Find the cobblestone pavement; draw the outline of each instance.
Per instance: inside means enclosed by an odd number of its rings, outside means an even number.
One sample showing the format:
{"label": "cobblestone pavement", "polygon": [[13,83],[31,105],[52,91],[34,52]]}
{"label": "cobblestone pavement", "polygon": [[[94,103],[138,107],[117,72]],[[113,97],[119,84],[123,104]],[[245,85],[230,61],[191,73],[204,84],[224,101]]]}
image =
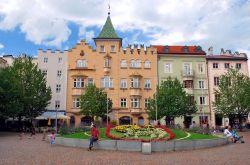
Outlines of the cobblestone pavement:
{"label": "cobblestone pavement", "polygon": [[0,165],[103,165],[154,165],[224,165],[250,165],[250,132],[244,132],[240,134],[244,136],[245,144],[238,143],[214,148],[177,152],[155,152],[150,155],[144,155],[140,152],[130,152],[112,151],[98,150],[88,151],[82,148],[73,148],[56,145],[51,147],[48,142],[42,141],[42,135],[38,135],[34,138],[29,139],[27,134],[23,140],[19,140],[18,134],[14,133],[0,133]]}

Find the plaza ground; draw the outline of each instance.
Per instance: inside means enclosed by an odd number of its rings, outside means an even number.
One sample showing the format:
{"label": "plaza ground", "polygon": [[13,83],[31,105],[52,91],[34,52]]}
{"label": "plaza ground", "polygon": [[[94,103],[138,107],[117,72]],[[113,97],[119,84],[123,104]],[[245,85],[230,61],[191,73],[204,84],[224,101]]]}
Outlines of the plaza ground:
{"label": "plaza ground", "polygon": [[74,148],[55,145],[56,146],[51,147],[48,142],[42,141],[42,135],[38,134],[33,138],[29,138],[29,134],[26,134],[23,140],[19,140],[18,133],[8,133],[0,132],[0,165],[103,165],[101,164],[108,165],[162,165],[209,165],[250,165],[250,131],[239,133],[244,136],[245,144],[238,143],[234,144],[234,143],[224,146],[214,148],[176,152],[155,152],[150,155],[144,155],[140,152],[130,152],[112,151],[98,150],[88,151],[82,148]]}

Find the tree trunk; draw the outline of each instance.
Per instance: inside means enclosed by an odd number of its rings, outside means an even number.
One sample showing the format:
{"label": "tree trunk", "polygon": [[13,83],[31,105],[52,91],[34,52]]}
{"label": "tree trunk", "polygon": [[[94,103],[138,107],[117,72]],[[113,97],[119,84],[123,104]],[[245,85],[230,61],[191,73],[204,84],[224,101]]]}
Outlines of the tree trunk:
{"label": "tree trunk", "polygon": [[240,114],[238,114],[239,124],[239,131],[242,131],[242,115]]}

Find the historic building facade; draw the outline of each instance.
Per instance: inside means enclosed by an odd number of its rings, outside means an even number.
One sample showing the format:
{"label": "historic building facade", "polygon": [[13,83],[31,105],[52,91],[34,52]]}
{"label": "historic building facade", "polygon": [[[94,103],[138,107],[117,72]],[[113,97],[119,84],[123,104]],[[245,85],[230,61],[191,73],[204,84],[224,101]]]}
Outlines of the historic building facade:
{"label": "historic building facade", "polygon": [[0,68],[3,68],[7,66],[7,62],[4,58],[0,57]]}
{"label": "historic building facade", "polygon": [[229,50],[224,51],[222,48],[221,51],[219,55],[214,55],[213,53],[213,49],[211,46],[208,50],[208,55],[206,56],[207,64],[208,77],[209,91],[209,108],[211,112],[211,127],[228,125],[230,120],[226,118],[222,118],[218,116],[214,113],[213,102],[215,101],[215,97],[214,90],[218,87],[219,83],[219,77],[227,72],[228,69],[231,68],[237,69],[241,72],[248,76],[249,77],[247,60],[248,60],[247,56],[245,53],[241,53],[235,52],[234,54]]}
{"label": "historic building facade", "polygon": [[57,111],[62,113],[60,114],[64,114],[66,111],[66,101],[67,81],[67,68],[68,64],[67,55],[68,51],[57,51],[59,50],[53,51],[49,49],[47,50],[38,49],[38,57],[36,61],[38,62],[38,68],[41,69],[45,76],[46,76],[47,84],[51,89],[52,93],[52,97],[50,103],[46,108],[49,111],[44,113],[43,116],[51,118],[55,118],[55,112]]}
{"label": "historic building facade", "polygon": [[156,49],[152,47],[144,47],[144,45],[138,45],[130,46],[126,48],[122,48],[122,39],[117,36],[111,21],[110,16],[108,16],[104,26],[98,37],[94,38],[96,49],[94,49],[84,41],[82,41],[69,51],[68,56],[68,74],[67,97],[67,114],[70,118],[71,125],[78,126],[86,122],[87,117],[80,113],[80,96],[84,93],[86,86],[95,83],[96,87],[104,89],[107,93],[108,97],[112,99],[113,104],[112,111],[108,114],[110,119],[116,121],[120,124],[137,124],[141,125],[148,124],[148,117],[145,110],[149,103],[148,99],[154,95],[157,81],[157,58]]}
{"label": "historic building facade", "polygon": [[193,115],[175,119],[175,124],[179,124],[182,126],[188,127],[194,120],[198,126],[198,124],[202,125],[203,124],[210,124],[210,114],[208,106],[209,106],[208,89],[207,73],[206,62],[206,54],[200,46],[170,46],[156,45],[153,47],[157,48],[158,60],[158,72],[159,84],[165,80],[169,77],[176,78],[182,83],[187,93],[191,95],[192,97],[191,101],[195,101],[197,103],[198,111],[197,113]]}

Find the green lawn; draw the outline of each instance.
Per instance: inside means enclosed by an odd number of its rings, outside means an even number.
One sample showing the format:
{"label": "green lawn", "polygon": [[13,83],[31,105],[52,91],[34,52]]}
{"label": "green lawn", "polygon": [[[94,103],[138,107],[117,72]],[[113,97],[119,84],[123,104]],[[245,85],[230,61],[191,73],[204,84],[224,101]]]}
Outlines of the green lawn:
{"label": "green lawn", "polygon": [[[204,139],[214,139],[219,137],[217,137],[212,135],[208,135],[196,133],[191,133],[191,136],[182,140],[187,140]],[[69,138],[85,139],[89,139],[91,137],[87,135],[86,136],[85,132],[78,132],[80,133],[75,133],[66,135],[62,135],[62,137]],[[179,139],[187,136],[187,133],[182,131],[182,130],[173,129],[169,129],[175,134],[175,138],[173,140]],[[110,139],[105,136],[106,128],[99,128],[99,131],[101,139]],[[112,128],[110,134],[118,137],[122,137],[124,135],[121,133],[117,132],[113,129]],[[144,138],[142,139],[148,140],[151,138],[149,137],[143,136],[138,138]],[[86,133],[90,135],[90,131],[89,131]],[[165,138],[167,138],[166,136]]]}

